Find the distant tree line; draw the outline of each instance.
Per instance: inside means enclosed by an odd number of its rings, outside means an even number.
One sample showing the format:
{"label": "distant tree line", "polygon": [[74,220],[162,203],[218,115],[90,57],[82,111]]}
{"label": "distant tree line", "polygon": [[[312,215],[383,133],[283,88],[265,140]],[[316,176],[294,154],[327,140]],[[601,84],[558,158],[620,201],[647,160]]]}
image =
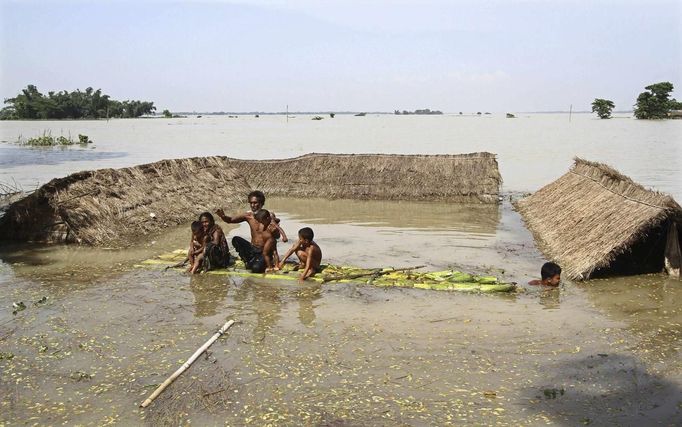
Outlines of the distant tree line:
{"label": "distant tree line", "polygon": [[[634,114],[637,119],[663,119],[671,117],[671,112],[682,110],[682,103],[673,98],[669,97],[674,88],[673,84],[669,82],[660,82],[645,87],[646,92],[640,93],[634,106]],[[592,104],[592,112],[597,113],[598,117],[602,119],[607,119],[611,117],[611,112],[616,105],[610,100],[599,98],[595,98]]]}
{"label": "distant tree line", "polygon": [[4,120],[25,119],[70,119],[133,118],[152,113],[157,109],[152,102],[132,100],[120,101],[111,99],[109,95],[103,94],[100,88],[96,90],[89,86],[84,92],[78,89],[72,92],[62,91],[56,92],[52,91],[45,95],[38,91],[36,85],[29,85],[15,97],[5,99],[4,103],[9,104],[0,111],[0,119]]}

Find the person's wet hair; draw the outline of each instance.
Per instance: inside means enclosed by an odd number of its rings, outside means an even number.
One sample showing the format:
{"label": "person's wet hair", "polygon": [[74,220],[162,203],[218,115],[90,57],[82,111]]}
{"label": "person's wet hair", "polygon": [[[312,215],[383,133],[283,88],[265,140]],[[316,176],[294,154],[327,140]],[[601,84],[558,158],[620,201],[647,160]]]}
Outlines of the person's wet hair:
{"label": "person's wet hair", "polygon": [[202,230],[202,225],[200,221],[193,221],[191,224],[191,230],[193,234],[195,234]]}
{"label": "person's wet hair", "polygon": [[298,235],[302,238],[306,240],[312,241],[314,237],[314,233],[312,229],[309,227],[303,227],[305,228],[301,228],[298,232]]}
{"label": "person's wet hair", "polygon": [[254,217],[257,221],[262,223],[264,220],[270,217],[270,213],[269,211],[265,209],[262,209],[255,213]]}
{"label": "person's wet hair", "polygon": [[546,262],[541,268],[541,278],[544,280],[561,274],[561,268],[558,264],[551,262]]}
{"label": "person's wet hair", "polygon": [[250,199],[254,197],[258,200],[261,205],[265,205],[265,196],[263,192],[259,190],[254,190],[248,194],[248,201],[250,201]]}
{"label": "person's wet hair", "polygon": [[210,224],[213,225],[215,222],[213,215],[209,212],[207,211],[200,214],[199,219],[200,221],[202,218],[206,218],[208,219]]}

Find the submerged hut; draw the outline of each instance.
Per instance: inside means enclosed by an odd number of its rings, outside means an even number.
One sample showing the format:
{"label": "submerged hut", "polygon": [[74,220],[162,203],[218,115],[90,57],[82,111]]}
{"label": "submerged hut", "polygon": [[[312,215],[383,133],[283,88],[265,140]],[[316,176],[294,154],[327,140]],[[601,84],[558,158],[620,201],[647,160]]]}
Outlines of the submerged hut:
{"label": "submerged hut", "polygon": [[566,277],[580,280],[601,276],[659,272],[666,269],[670,274],[680,276],[680,242],[677,230],[682,222],[682,207],[671,197],[645,188],[606,165],[576,158],[573,167],[565,175],[515,204],[545,255],[560,264]]}
{"label": "submerged hut", "polygon": [[53,179],[25,198],[9,206],[5,214],[0,220],[0,235],[3,240],[33,241],[53,243],[79,243],[93,245],[124,246],[128,243],[172,225],[189,222],[201,212],[215,209],[215,201],[220,200],[226,204],[241,202],[245,193],[249,191],[248,184],[236,170],[226,167],[221,158],[208,157],[189,159],[160,161],[155,163],[119,169],[103,169],[76,173],[63,178]]}
{"label": "submerged hut", "polygon": [[309,198],[397,200],[433,200],[459,202],[497,203],[501,180],[495,155],[486,152],[459,155],[386,155],[376,154],[356,155],[310,154],[293,159],[252,161],[220,157],[209,157],[162,161],[128,168],[87,171],[52,180],[28,196],[12,204],[0,219],[0,240],[79,243],[93,245],[123,246],[143,236],[161,232],[165,228],[189,222],[203,211],[213,211],[218,205],[230,209],[244,204],[247,192],[258,188],[270,196]]}
{"label": "submerged hut", "polygon": [[497,203],[502,180],[495,154],[483,152],[457,155],[405,155],[383,154],[310,154],[290,159],[268,160],[243,160],[229,159],[229,165],[240,171],[252,188],[257,188],[272,196],[305,198],[310,197],[333,199],[398,200],[427,201],[431,200],[464,203]]}

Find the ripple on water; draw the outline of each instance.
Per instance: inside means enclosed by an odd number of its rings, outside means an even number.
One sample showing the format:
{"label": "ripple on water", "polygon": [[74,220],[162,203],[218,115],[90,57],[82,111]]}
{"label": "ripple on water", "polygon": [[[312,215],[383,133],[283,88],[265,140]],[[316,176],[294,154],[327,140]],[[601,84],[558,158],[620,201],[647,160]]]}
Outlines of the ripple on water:
{"label": "ripple on water", "polygon": [[125,157],[129,153],[123,152],[105,152],[97,151],[91,148],[59,147],[6,147],[0,147],[0,167],[38,165],[55,165],[67,162],[78,161],[91,161]]}

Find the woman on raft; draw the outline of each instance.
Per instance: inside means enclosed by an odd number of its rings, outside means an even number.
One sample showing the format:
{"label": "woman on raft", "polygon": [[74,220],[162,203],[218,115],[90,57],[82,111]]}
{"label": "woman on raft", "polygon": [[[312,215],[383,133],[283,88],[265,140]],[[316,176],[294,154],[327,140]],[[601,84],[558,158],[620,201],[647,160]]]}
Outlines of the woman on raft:
{"label": "woman on raft", "polygon": [[212,214],[208,212],[203,212],[199,217],[199,222],[201,223],[204,234],[204,250],[202,255],[196,257],[190,271],[192,273],[196,273],[202,266],[204,271],[208,271],[212,269],[228,267],[231,258],[225,234],[220,226],[216,224]]}

